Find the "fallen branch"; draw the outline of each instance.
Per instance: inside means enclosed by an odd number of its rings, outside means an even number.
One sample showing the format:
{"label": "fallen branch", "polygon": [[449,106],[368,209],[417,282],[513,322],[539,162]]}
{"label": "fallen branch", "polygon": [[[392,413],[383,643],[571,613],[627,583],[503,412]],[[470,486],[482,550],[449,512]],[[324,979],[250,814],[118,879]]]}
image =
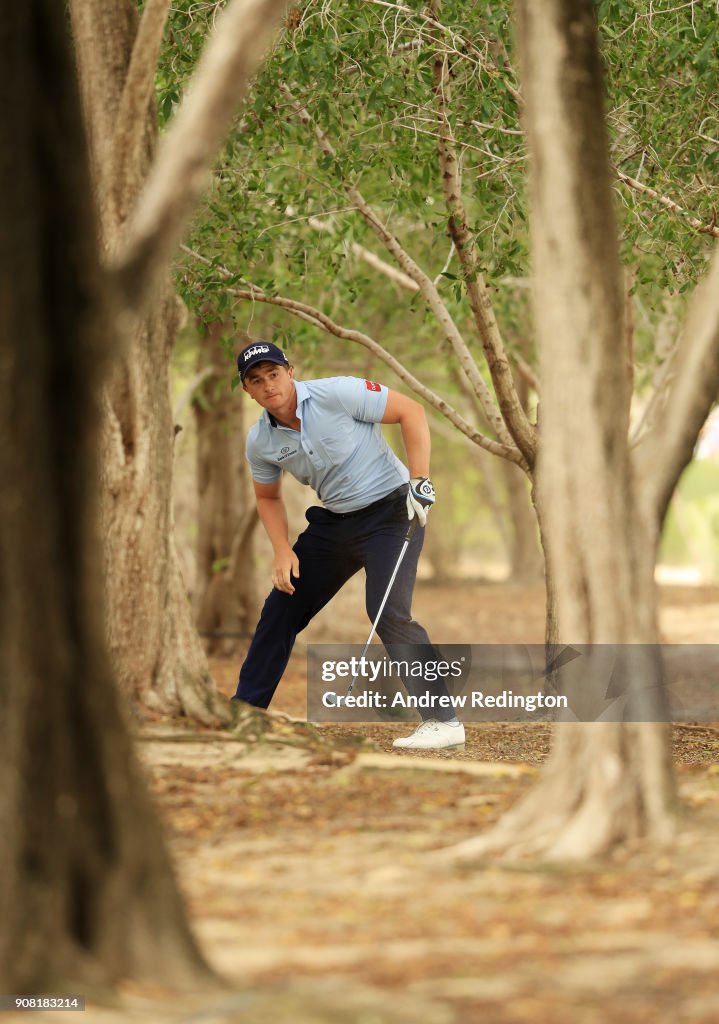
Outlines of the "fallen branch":
{"label": "fallen branch", "polygon": [[354,759],[352,770],[370,769],[387,770],[419,770],[446,773],[462,773],[485,777],[519,777],[536,774],[537,770],[534,766],[504,762],[496,762],[454,759],[420,758],[403,754],[361,753]]}

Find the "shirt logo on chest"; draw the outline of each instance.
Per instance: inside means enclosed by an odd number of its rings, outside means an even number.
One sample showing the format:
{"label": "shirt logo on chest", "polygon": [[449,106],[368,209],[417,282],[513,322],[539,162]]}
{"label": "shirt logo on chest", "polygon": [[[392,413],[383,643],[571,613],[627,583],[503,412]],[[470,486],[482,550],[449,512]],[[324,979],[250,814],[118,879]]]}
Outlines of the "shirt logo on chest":
{"label": "shirt logo on chest", "polygon": [[280,454],[278,456],[278,461],[281,461],[297,453],[298,449],[293,449],[289,446],[285,446],[280,450]]}

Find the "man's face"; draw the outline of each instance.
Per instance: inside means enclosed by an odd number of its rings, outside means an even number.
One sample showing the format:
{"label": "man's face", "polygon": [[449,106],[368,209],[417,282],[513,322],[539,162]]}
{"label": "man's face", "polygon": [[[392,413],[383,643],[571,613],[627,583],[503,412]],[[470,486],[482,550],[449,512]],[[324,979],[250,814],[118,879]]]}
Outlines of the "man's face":
{"label": "man's face", "polygon": [[282,409],[291,400],[294,390],[293,369],[270,362],[260,362],[252,367],[245,376],[243,383],[244,390],[259,404],[270,412]]}

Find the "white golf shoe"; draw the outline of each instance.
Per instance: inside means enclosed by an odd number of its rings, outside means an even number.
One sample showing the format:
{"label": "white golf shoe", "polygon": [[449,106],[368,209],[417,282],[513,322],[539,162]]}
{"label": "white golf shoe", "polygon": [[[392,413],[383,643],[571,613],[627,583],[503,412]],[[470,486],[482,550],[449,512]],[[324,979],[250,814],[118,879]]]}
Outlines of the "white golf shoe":
{"label": "white golf shoe", "polygon": [[421,750],[458,747],[465,746],[465,732],[463,724],[453,726],[437,720],[431,719],[422,722],[416,730],[409,736],[395,739],[392,746],[396,748]]}

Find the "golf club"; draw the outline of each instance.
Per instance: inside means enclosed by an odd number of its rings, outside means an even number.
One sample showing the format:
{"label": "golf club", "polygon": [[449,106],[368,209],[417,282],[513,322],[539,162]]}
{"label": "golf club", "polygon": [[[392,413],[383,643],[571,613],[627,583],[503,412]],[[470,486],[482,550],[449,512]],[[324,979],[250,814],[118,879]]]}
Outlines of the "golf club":
{"label": "golf club", "polygon": [[[362,661],[372,640],[390,593],[400,567],[418,524],[417,516],[415,515],[410,522],[405,536],[403,544],[377,614],[359,660]],[[346,697],[351,694],[358,677],[359,676],[355,675],[349,685],[346,692]],[[331,695],[336,698],[340,695],[335,693]],[[329,692],[326,696],[330,696]]]}

